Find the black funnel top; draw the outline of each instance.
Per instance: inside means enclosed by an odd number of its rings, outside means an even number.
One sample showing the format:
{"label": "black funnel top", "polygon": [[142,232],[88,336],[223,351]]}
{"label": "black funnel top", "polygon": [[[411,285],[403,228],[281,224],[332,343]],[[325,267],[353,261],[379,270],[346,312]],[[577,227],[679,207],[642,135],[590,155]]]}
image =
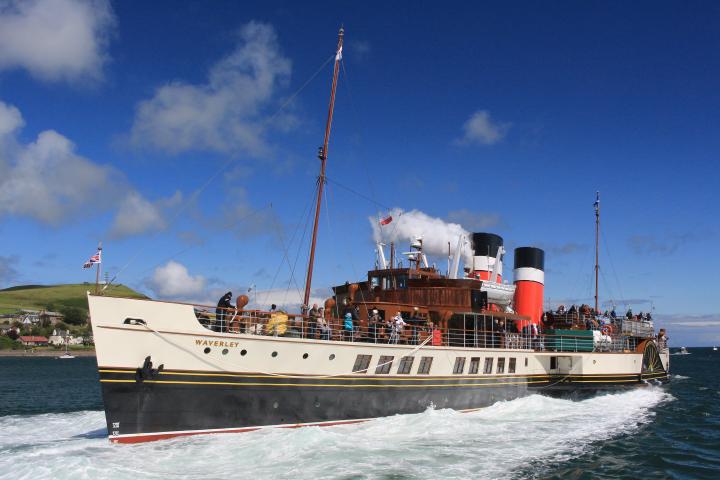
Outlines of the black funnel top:
{"label": "black funnel top", "polygon": [[545,254],[543,250],[535,247],[520,247],[515,249],[514,262],[514,269],[528,267],[535,268],[544,271],[544,264]]}
{"label": "black funnel top", "polygon": [[497,255],[498,247],[503,246],[503,238],[498,235],[490,233],[472,233],[472,241],[473,251],[475,256],[487,256],[494,257]]}

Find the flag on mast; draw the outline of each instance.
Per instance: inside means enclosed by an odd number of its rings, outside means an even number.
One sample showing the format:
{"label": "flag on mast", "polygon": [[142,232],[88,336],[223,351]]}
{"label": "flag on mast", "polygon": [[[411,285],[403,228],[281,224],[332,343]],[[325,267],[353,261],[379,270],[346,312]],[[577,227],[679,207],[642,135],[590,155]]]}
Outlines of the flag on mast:
{"label": "flag on mast", "polygon": [[83,269],[91,268],[95,263],[100,264],[101,262],[101,258],[102,250],[98,249],[97,253],[90,257],[83,265]]}
{"label": "flag on mast", "polygon": [[381,226],[387,225],[392,222],[393,218],[390,214],[389,216],[385,218],[380,220],[379,223]]}

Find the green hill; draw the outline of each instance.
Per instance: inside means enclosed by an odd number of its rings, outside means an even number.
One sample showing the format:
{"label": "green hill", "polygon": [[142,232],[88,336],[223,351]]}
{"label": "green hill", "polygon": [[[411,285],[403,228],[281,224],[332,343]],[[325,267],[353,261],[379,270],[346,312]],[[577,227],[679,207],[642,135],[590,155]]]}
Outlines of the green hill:
{"label": "green hill", "polygon": [[[65,307],[73,307],[87,312],[88,308],[86,296],[86,291],[94,291],[94,284],[69,284],[45,286],[41,285],[28,285],[11,287],[0,291],[0,313],[11,313],[21,309],[41,310],[49,308],[53,310],[59,310]],[[104,294],[108,296],[140,298],[149,298],[121,284],[109,287]]]}

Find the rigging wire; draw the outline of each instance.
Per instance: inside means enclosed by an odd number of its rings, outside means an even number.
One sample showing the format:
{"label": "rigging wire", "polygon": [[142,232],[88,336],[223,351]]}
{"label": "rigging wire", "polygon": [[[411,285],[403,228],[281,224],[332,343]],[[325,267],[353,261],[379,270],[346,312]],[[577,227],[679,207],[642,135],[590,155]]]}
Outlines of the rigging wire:
{"label": "rigging wire", "polygon": [[[371,176],[370,171],[367,167],[367,163],[362,163],[365,174],[368,182],[371,198],[353,191],[356,194],[383,208],[386,211],[390,212],[391,208],[375,200],[378,196]],[[343,83],[347,88],[349,101],[357,119],[360,118],[359,110],[357,107],[357,102],[354,101],[354,97],[345,65],[344,59],[341,59],[341,65],[343,72]],[[383,244],[385,241],[385,230],[380,227],[380,239]],[[397,222],[393,227],[389,237],[392,238],[398,226]],[[364,129],[360,125],[361,135],[364,133]],[[347,189],[348,188],[338,184],[340,186]]]}
{"label": "rigging wire", "polygon": [[603,230],[601,230],[601,234],[607,255],[618,287],[620,300],[623,302],[625,302],[620,281],[612,259],[605,235]]}
{"label": "rigging wire", "polygon": [[[263,303],[267,303],[268,297],[271,293],[276,281],[285,261],[290,265],[288,250],[285,249],[281,236],[281,244],[284,251],[284,256],[279,263],[274,275],[269,289],[264,296]],[[308,197],[308,199],[302,213],[301,218],[306,217],[306,219],[309,214],[312,199]],[[298,223],[289,241],[288,247],[293,244],[302,223]],[[281,229],[281,226],[276,224],[277,229]]]}
{"label": "rigging wire", "polygon": [[[329,207],[328,198],[327,198],[330,194],[328,188],[328,194],[325,199],[326,207],[326,217],[331,238],[334,238],[334,233],[331,228],[330,219],[330,211]],[[353,272],[354,278],[359,278],[353,259],[352,255],[348,254],[349,261]],[[360,293],[362,302],[366,304],[366,300],[362,289],[357,289]],[[338,244],[338,242],[333,241],[334,244]]]}
{"label": "rigging wire", "polygon": [[388,210],[391,208],[379,202],[366,195],[363,194],[347,186],[340,183],[332,178],[326,176],[328,183],[332,183],[343,189],[347,190],[347,191],[356,195],[384,209]]}
{"label": "rigging wire", "polygon": [[[356,102],[354,100],[354,95],[350,83],[346,68],[344,59],[341,58],[341,65],[343,74],[342,77],[343,85],[347,86],[348,97],[352,108],[355,114],[356,118],[360,118],[359,110],[358,110]],[[366,175],[371,195],[374,199],[378,197],[371,175],[366,163],[362,162],[363,168]],[[359,126],[362,135],[364,132],[363,126]]]}
{"label": "rigging wire", "polygon": [[[392,209],[388,206],[377,201],[331,178],[326,177],[329,183],[332,183],[363,199],[368,201],[373,204],[380,207],[384,210],[390,212]],[[399,225],[399,222],[395,222],[392,228],[392,232],[388,235],[391,239],[394,236],[395,232]],[[383,226],[381,224],[380,229],[381,243],[385,243],[384,239],[385,237]],[[400,212],[397,216],[400,217],[404,213]]]}
{"label": "rigging wire", "polygon": [[[197,189],[192,194],[177,210],[168,224],[168,227],[172,226],[180,215],[193,203],[216,178],[233,164],[237,162],[240,157],[233,157],[229,159]],[[267,124],[273,122],[277,117],[322,71],[335,57],[334,53],[315,71],[311,77],[307,80],[289,97],[280,106],[265,122]],[[130,259],[113,277],[102,289],[103,292],[116,280],[118,276],[130,266],[145,249],[140,247]],[[157,231],[150,235],[150,239],[154,238],[159,232]]]}
{"label": "rigging wire", "polygon": [[[178,252],[173,254],[150,267],[138,273],[141,275],[148,272],[153,270],[163,264],[178,257],[179,256],[199,246],[197,245],[192,245],[188,247],[183,249]],[[247,215],[237,220],[237,223],[240,224],[245,221],[251,218],[265,210],[272,207],[272,203],[269,203],[261,208],[254,210]]]}
{"label": "rigging wire", "polygon": [[[299,241],[297,251],[293,265],[291,267],[291,276],[294,280],[294,275],[300,255],[301,251],[303,251],[303,247],[306,236],[310,223],[311,213],[312,209],[309,209],[302,235]],[[313,200],[319,193],[319,189],[320,185],[318,180],[316,188],[316,195],[312,197]],[[302,302],[303,296],[299,287],[298,288],[296,283],[296,287],[298,290],[298,296]],[[287,294],[289,290],[289,285],[286,291],[285,296],[282,302],[286,302],[287,298]]]}

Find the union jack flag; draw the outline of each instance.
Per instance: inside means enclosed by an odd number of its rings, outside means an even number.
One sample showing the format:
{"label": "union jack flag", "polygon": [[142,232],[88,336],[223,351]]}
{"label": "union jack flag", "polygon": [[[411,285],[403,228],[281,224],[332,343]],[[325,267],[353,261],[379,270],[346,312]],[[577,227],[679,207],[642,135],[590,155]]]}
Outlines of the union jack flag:
{"label": "union jack flag", "polygon": [[83,268],[85,269],[90,268],[95,264],[97,263],[101,263],[101,250],[98,250],[96,254],[92,256],[83,264]]}

